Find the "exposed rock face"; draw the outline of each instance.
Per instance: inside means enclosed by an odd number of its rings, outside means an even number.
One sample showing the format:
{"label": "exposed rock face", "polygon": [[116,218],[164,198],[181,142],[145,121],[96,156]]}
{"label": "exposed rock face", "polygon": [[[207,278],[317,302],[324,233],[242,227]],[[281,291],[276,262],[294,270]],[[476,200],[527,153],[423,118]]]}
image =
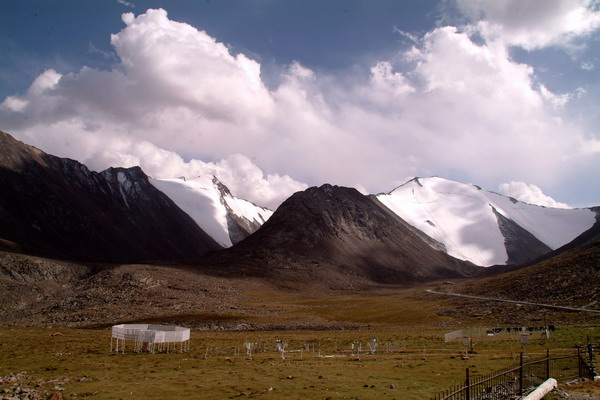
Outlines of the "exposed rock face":
{"label": "exposed rock face", "polygon": [[[259,220],[255,218],[251,220],[243,215],[238,215],[227,200],[232,201],[239,200],[234,197],[226,186],[215,177],[213,175],[213,183],[219,191],[221,195],[221,202],[225,208],[227,213],[226,215],[229,234],[232,244],[236,244],[238,243],[260,228],[265,221],[263,219]],[[273,213],[270,210],[254,205],[257,208],[259,208],[269,213]]]}
{"label": "exposed rock face", "polygon": [[227,212],[227,223],[229,231],[229,235],[231,240],[233,244],[237,244],[254,232],[261,226],[256,220],[250,221],[246,219],[239,216],[232,212]]}
{"label": "exposed rock face", "polygon": [[327,185],[298,192],[285,201],[264,225],[252,235],[217,257],[212,257],[211,262],[225,272],[237,274],[263,275],[298,281],[308,280],[320,282],[332,287],[351,287],[356,284],[375,283],[408,283],[450,277],[470,276],[479,273],[480,268],[449,256],[442,251],[434,249],[427,241],[434,245],[433,240],[409,225],[384,206],[373,196],[363,196],[356,189]]}
{"label": "exposed rock face", "polygon": [[29,253],[49,256],[64,259],[111,262],[134,262],[168,260],[189,260],[221,248],[218,244],[198,227],[193,220],[165,195],[150,184],[147,177],[139,167],[127,168],[112,168],[100,173],[93,172],[77,161],[55,157],[15,140],[8,134],[0,132],[0,220],[0,246]]}
{"label": "exposed rock face", "polygon": [[493,206],[491,206],[498,221],[498,225],[503,237],[508,257],[507,262],[508,265],[517,265],[524,264],[534,259],[552,251],[550,247],[543,243],[529,232],[515,222],[499,213]]}

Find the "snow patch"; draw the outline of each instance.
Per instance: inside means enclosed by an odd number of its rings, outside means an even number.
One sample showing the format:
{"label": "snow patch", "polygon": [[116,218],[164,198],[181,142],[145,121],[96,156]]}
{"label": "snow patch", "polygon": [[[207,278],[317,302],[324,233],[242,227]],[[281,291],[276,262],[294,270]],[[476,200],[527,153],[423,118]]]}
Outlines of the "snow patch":
{"label": "snow patch", "polygon": [[245,218],[252,222],[255,221],[261,224],[261,225],[268,220],[273,213],[272,211],[265,208],[260,207],[246,200],[228,196],[224,198],[227,205],[237,216]]}
{"label": "snow patch", "polygon": [[214,187],[212,181],[212,177],[205,176],[185,181],[178,179],[150,179],[150,183],[173,200],[176,204],[194,220],[202,230],[203,230],[219,244],[224,247],[231,247],[232,243],[229,234],[227,223],[227,215],[226,210],[221,203],[221,197],[219,192]]}
{"label": "snow patch", "polygon": [[169,197],[198,224],[198,226],[223,247],[232,247],[232,242],[230,236],[228,224],[228,208],[239,217],[262,224],[272,215],[272,211],[255,205],[248,201],[231,196],[227,191],[221,191],[213,176],[206,175],[191,179],[150,179],[150,183]]}

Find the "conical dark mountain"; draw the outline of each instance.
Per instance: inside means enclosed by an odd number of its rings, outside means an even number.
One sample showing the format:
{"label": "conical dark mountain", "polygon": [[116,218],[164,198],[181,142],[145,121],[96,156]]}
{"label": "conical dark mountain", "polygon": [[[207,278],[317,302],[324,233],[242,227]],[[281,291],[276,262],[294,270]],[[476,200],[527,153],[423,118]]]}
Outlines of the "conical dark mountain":
{"label": "conical dark mountain", "polygon": [[20,142],[0,130],[0,247],[63,259],[114,262],[134,262],[168,260],[189,260],[221,248],[218,244],[197,226],[194,221],[161,192],[148,182],[148,178],[138,166],[128,169],[112,168],[100,173],[93,172],[77,161],[53,156]]}
{"label": "conical dark mountain", "polygon": [[409,225],[384,206],[373,196],[364,196],[355,189],[328,185],[324,185],[296,193],[283,203],[266,223],[253,234],[232,248],[208,259],[210,263],[224,273],[266,276],[291,281],[315,280],[331,287],[351,287],[357,284],[370,283],[410,283],[450,277],[473,276],[482,269],[454,258],[441,251],[433,248],[433,240]]}

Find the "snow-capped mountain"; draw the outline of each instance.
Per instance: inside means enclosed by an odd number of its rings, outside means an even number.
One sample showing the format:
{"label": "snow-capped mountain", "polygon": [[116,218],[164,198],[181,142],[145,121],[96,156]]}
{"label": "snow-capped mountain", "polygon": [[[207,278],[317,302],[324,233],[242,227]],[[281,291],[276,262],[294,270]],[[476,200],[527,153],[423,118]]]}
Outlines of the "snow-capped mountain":
{"label": "snow-capped mountain", "polygon": [[227,187],[215,177],[206,175],[191,179],[180,178],[176,179],[150,179],[151,183],[170,198],[198,224],[201,229],[207,233],[219,244],[224,247],[231,247],[255,231],[273,214],[271,210],[258,206],[250,202],[233,196]]}
{"label": "snow-capped mountain", "polygon": [[482,266],[525,263],[534,259],[569,242],[579,235],[593,226],[596,220],[596,213],[590,209],[563,209],[549,208],[527,204],[508,197],[484,190],[476,186],[456,182],[436,177],[429,178],[415,178],[400,186],[389,193],[377,195],[377,199],[406,221],[445,246],[447,253],[457,258],[469,261]]}
{"label": "snow-capped mountain", "polygon": [[[211,175],[190,179],[151,179],[138,167],[109,169],[99,173],[91,171],[77,161],[55,157],[18,141],[0,130],[0,248],[69,259],[114,262],[128,262],[174,260],[191,260],[240,242],[268,221],[274,212],[233,196],[225,186]],[[414,243],[422,240],[428,247],[480,266],[527,263],[568,243],[600,221],[600,209],[556,209],[531,205],[473,186],[438,178],[415,178],[389,193],[369,197],[378,207],[374,207],[352,191],[327,185],[293,197],[279,213],[278,219],[254,239],[243,240],[244,255],[254,256],[261,249],[274,252],[279,242],[282,252],[294,250],[297,266],[309,258],[335,266],[357,264],[360,256],[372,279],[378,272],[371,266],[384,269],[400,260],[426,260],[428,253],[416,245],[409,249],[395,239],[411,236]],[[321,247],[299,246],[305,241],[315,240],[321,221],[328,230],[321,236],[329,238]],[[406,272],[399,269],[392,274],[417,279],[419,271]],[[372,221],[364,218],[372,214],[378,216]],[[378,246],[386,249],[379,252],[372,251]],[[377,282],[384,282],[382,276],[377,275]],[[343,213],[358,207],[357,212]],[[443,268],[439,256],[437,266]],[[306,228],[313,217],[311,228]]]}

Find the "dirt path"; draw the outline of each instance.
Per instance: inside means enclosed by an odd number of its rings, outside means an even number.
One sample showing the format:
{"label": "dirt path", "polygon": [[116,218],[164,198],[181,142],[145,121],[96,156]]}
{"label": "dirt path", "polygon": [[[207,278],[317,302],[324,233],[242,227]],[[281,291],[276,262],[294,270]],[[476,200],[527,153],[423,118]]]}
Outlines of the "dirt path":
{"label": "dirt path", "polygon": [[467,295],[455,293],[450,293],[440,292],[432,290],[426,290],[425,292],[438,295],[452,296],[457,297],[465,298],[488,301],[506,302],[508,303],[530,305],[547,308],[560,310],[582,312],[587,312],[591,313],[600,314],[600,310],[596,310],[590,309],[561,306],[539,303],[530,302],[526,301],[520,301],[504,299],[492,298],[479,296]]}

